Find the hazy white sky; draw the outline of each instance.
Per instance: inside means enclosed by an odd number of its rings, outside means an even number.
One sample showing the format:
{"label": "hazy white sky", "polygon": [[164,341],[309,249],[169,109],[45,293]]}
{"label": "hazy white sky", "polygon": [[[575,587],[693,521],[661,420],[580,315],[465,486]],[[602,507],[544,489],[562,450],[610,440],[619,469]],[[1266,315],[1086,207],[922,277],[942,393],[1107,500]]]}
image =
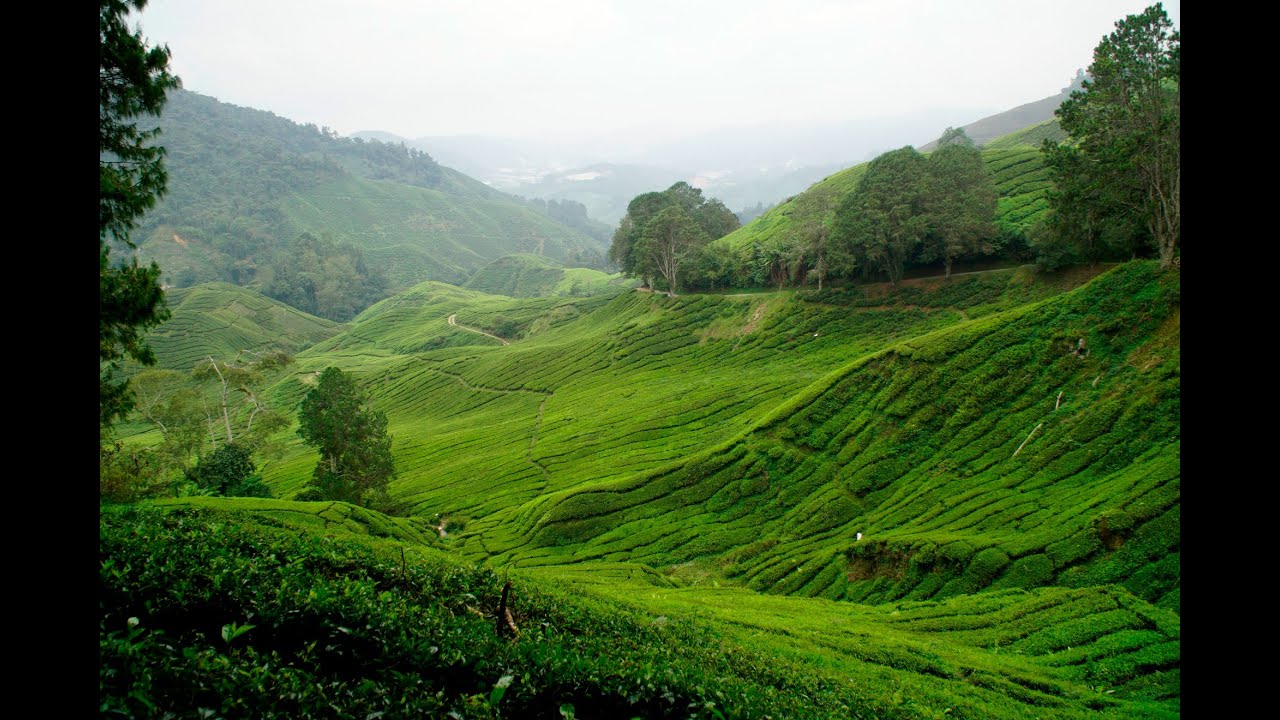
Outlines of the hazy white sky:
{"label": "hazy white sky", "polygon": [[[514,136],[632,133],[658,136],[742,126],[827,124],[941,107],[1005,109],[1054,94],[1091,60],[1092,50],[1119,18],[1142,11],[1145,0],[558,0],[153,0],[137,18],[149,42],[171,47],[174,67],[187,89],[346,133],[382,129],[407,137],[469,133]],[[1164,3],[1175,26],[1180,28],[1180,2]]]}

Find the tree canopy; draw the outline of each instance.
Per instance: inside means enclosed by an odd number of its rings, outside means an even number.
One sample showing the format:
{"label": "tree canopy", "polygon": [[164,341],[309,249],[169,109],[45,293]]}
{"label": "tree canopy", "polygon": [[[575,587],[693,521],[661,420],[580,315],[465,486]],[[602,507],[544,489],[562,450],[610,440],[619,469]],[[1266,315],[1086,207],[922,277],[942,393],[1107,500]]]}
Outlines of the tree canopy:
{"label": "tree canopy", "polygon": [[188,479],[201,491],[220,496],[257,497],[272,497],[270,490],[262,481],[256,465],[252,460],[252,450],[234,443],[223,446],[211,453],[202,457],[196,466],[186,472]]}
{"label": "tree canopy", "polygon": [[1082,90],[1074,91],[1056,112],[1064,129],[1070,134],[1070,144],[1045,141],[1044,151],[1058,189],[1049,198],[1057,219],[1053,226],[1059,234],[1068,233],[1086,256],[1093,255],[1100,239],[1117,246],[1133,245],[1135,232],[1144,232],[1159,252],[1162,268],[1172,264],[1180,237],[1180,37],[1160,3],[1115,23],[1115,30],[1098,44]]}
{"label": "tree canopy", "polygon": [[648,283],[660,275],[666,282],[672,293],[682,284],[681,270],[701,247],[739,228],[738,218],[719,200],[705,198],[700,190],[681,180],[664,191],[644,193],[633,198],[613,237],[608,257],[626,274],[643,278]]}
{"label": "tree canopy", "polygon": [[644,229],[635,251],[639,263],[645,267],[654,269],[666,282],[672,294],[678,292],[680,269],[695,250],[707,242],[707,235],[679,205],[673,205],[662,209],[644,225]]}
{"label": "tree canopy", "polygon": [[997,193],[995,183],[979,152],[960,129],[957,136],[944,134],[944,142],[928,158],[931,186],[931,191],[925,203],[931,226],[924,243],[921,259],[927,261],[943,260],[946,277],[950,278],[953,262],[958,257],[992,252],[992,247],[986,242],[998,233],[994,223],[997,201]]}
{"label": "tree canopy", "polygon": [[838,242],[851,246],[859,264],[865,269],[875,268],[885,272],[893,285],[901,280],[906,263],[911,260],[929,228],[926,206],[931,192],[930,176],[927,159],[913,148],[908,146],[881,155],[871,161],[857,189],[842,201],[834,231]]}
{"label": "tree canopy", "polygon": [[298,433],[305,442],[319,450],[321,456],[308,487],[307,498],[344,501],[362,505],[381,504],[387,502],[387,486],[396,474],[385,413],[373,409],[353,376],[336,367],[329,367],[320,376],[316,387],[309,391],[301,404]]}
{"label": "tree canopy", "polygon": [[145,115],[159,115],[169,90],[180,87],[180,80],[168,72],[170,53],[167,46],[148,47],[140,31],[131,29],[125,20],[130,11],[144,9],[147,0],[100,0],[100,422],[105,427],[128,412],[134,402],[126,381],[115,377],[125,356],[145,365],[155,364],[154,355],[144,340],[145,331],[167,319],[158,265],[139,266],[135,256],[120,264],[109,258],[113,243],[131,250],[136,247],[128,235],[140,216],[152,207],[165,190],[164,148],[151,145],[160,128],[140,129],[132,119]]}

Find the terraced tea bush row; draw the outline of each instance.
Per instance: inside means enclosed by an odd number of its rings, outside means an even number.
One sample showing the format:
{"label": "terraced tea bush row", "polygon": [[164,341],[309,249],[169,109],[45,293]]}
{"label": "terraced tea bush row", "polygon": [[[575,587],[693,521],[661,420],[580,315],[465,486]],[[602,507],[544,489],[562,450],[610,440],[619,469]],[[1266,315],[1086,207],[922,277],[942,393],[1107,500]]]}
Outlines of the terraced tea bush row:
{"label": "terraced tea bush row", "polygon": [[[504,577],[487,568],[458,562],[405,536],[395,539],[322,527],[309,519],[337,512],[330,504],[210,500],[210,507],[104,507],[100,524],[100,698],[104,712],[119,714],[245,714],[257,717],[363,717],[370,713],[455,713],[468,717],[857,717],[1060,718],[1177,716],[1178,619],[1115,589],[1016,591],[929,603],[866,607],[709,588],[681,588],[636,566],[610,565],[511,574],[509,605],[520,635],[503,639],[493,630]],[[1094,633],[1079,630],[1079,619],[1104,615],[1106,628]],[[396,521],[369,516],[356,522],[389,527]]]}
{"label": "terraced tea bush row", "polygon": [[[855,363],[816,393],[768,416],[749,436],[691,460],[630,479],[554,495],[538,503],[542,519],[530,539],[578,559],[623,551],[630,560],[665,566],[708,555],[724,555],[738,577],[760,589],[791,593],[805,586],[830,594],[829,559],[847,552],[851,568],[843,596],[863,601],[952,596],[995,586],[1122,583],[1149,600],[1177,607],[1177,523],[1159,519],[1178,506],[1178,392],[1175,313],[1179,296],[1175,278],[1157,275],[1151,263],[1127,265],[1072,293],[913,340]],[[745,561],[729,543],[695,543],[692,537],[706,531],[727,539],[740,526],[756,533],[741,548],[771,536],[779,541]],[[1074,353],[1076,336],[1088,336],[1088,356]],[[759,483],[764,493],[745,496],[744,483]]]}

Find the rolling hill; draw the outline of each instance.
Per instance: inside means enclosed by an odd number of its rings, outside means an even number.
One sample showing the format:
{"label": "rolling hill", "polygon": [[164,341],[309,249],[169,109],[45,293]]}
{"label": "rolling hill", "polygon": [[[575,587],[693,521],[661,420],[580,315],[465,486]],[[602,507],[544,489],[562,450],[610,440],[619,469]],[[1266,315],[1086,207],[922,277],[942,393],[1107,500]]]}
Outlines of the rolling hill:
{"label": "rolling hill", "polygon": [[[620,714],[737,717],[1177,717],[1180,699],[1180,288],[1178,275],[1138,260],[1109,269],[1043,276],[1021,268],[889,286],[864,283],[824,297],[788,292],[670,297],[638,291],[577,297],[513,298],[428,281],[374,304],[333,335],[301,351],[268,393],[277,407],[295,407],[317,371],[334,364],[356,374],[389,419],[399,476],[391,490],[408,515],[396,519],[337,503],[292,503],[318,458],[294,439],[264,473],[281,500],[177,499],[102,519],[111,558],[165,572],[103,573],[109,596],[103,635],[123,644],[129,616],[166,641],[135,634],[136,652],[108,643],[106,667],[141,657],[163,679],[201,672],[223,684],[215,698],[311,698],[253,689],[253,667],[331,688],[370,713],[415,681],[430,690],[408,694],[442,713],[469,698],[507,713],[554,717],[566,703],[584,717]],[[498,597],[510,578],[520,640],[495,637]],[[353,653],[355,665],[310,656],[297,637],[324,637],[332,657]],[[219,627],[249,622],[241,651],[222,653]],[[220,557],[232,582],[206,583],[208,557]],[[509,673],[506,693],[490,692]]]}
{"label": "rolling hill", "polygon": [[459,283],[489,261],[514,252],[531,252],[582,265],[600,260],[605,248],[596,240],[552,220],[531,205],[435,162],[426,154],[396,145],[340,137],[326,129],[300,125],[270,113],[231,105],[188,91],[172,93],[160,122],[163,129],[160,141],[167,149],[168,193],[135,233],[144,258],[158,260],[169,281],[185,287],[210,279],[255,287],[274,295],[273,283],[290,262],[288,243],[305,233],[335,244],[353,265],[368,264],[371,273],[384,275],[391,292],[430,278]]}
{"label": "rolling hill", "polygon": [[[276,438],[281,450],[258,470],[279,499],[180,497],[103,510],[100,520],[104,707],[126,714],[193,705],[224,715],[295,716],[333,705],[372,717],[415,709],[426,715],[556,717],[1174,718],[1180,713],[1180,275],[1148,260],[1041,275],[1030,266],[830,289],[668,297],[550,257],[550,236],[498,239],[526,220],[487,188],[474,188],[412,153],[393,179],[366,177],[378,164],[352,143],[342,153],[296,156],[285,165],[313,172],[308,183],[270,195],[280,228],[340,236],[360,250],[355,259],[392,268],[398,290],[337,325],[226,282],[168,291],[174,317],[150,336],[162,367],[186,370],[199,357],[281,346],[296,362],[273,372],[261,397],[291,414],[327,366],[352,372],[388,420],[398,475],[390,487],[396,517],[336,502],[297,502],[319,457],[287,427]],[[999,189],[998,225],[1022,233],[1043,217],[1048,180],[1038,144],[1062,132],[1051,118],[988,141],[981,154]],[[738,250],[791,233],[805,204],[792,198],[716,243]],[[865,163],[830,175],[808,191],[848,195],[866,171]],[[134,448],[158,442],[159,430],[137,421],[120,425],[120,437]],[[168,244],[216,262],[211,247],[173,232]],[[413,279],[433,262],[466,283]]]}
{"label": "rolling hill", "polygon": [[[996,224],[1003,232],[1022,233],[1042,219],[1049,206],[1046,196],[1050,183],[1039,145],[1044,138],[1064,138],[1056,120],[1047,120],[988,142],[982,149],[983,160],[994,177],[998,194]],[[719,247],[741,249],[788,237],[796,226],[808,219],[807,210],[794,196],[776,206],[746,225],[715,242]],[[866,170],[867,162],[830,175],[804,192],[829,192],[840,198],[854,192]]]}
{"label": "rolling hill", "polygon": [[[1072,91],[1081,89],[1081,83],[1087,78],[1081,69],[1070,84],[1061,90],[1058,94],[1018,106],[1006,111],[982,118],[963,127],[968,137],[980,146],[984,146],[994,140],[1033,125],[1041,125],[1051,120],[1056,127],[1055,112],[1070,95]],[[919,147],[922,152],[932,150],[936,145],[936,139]],[[1064,139],[1065,134],[1055,139]]]}
{"label": "rolling hill", "polygon": [[[1149,553],[1177,568],[1177,290],[1145,263],[1132,263],[1065,294],[1016,270],[911,286],[886,297],[869,291],[846,307],[815,305],[780,294],[667,298],[637,291],[614,297],[516,301],[429,284],[371,307],[346,331],[299,354],[299,377],[334,362],[371,380],[374,399],[388,410],[401,476],[394,491],[420,514],[444,514],[467,522],[456,548],[466,555],[503,558],[522,566],[628,559],[658,566],[705,562],[759,590],[875,600],[945,597],[989,587],[1096,582],[1132,583],[1131,591],[1177,608],[1175,572],[1146,565]],[[485,329],[508,314],[535,330],[509,347],[449,324]],[[297,486],[313,456],[297,450],[271,471],[282,492]],[[279,397],[299,397],[305,388],[294,379],[278,387]],[[1029,453],[1010,457],[1030,432]],[[1085,337],[1088,356],[1070,351]],[[866,578],[834,582],[861,571]]]}
{"label": "rolling hill", "polygon": [[576,296],[592,295],[612,286],[620,288],[627,283],[621,273],[611,275],[588,268],[563,268],[541,256],[528,254],[518,254],[500,258],[477,271],[462,287],[490,294],[515,297]]}
{"label": "rolling hill", "polygon": [[234,358],[241,350],[263,351],[279,349],[293,353],[340,332],[341,328],[337,323],[309,315],[248,289],[225,283],[208,283],[189,288],[172,288],[166,291],[166,301],[171,313],[170,319],[150,332],[147,341],[156,354],[158,367],[183,371],[190,370],[198,360],[210,355],[218,359]]}

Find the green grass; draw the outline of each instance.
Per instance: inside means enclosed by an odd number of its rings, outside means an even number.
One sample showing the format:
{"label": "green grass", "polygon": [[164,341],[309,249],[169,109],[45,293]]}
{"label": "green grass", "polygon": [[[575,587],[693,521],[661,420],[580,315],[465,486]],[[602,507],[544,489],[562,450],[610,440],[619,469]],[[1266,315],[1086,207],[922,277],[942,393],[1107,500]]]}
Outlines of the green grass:
{"label": "green grass", "polygon": [[[1177,293],[1144,262],[1114,270],[1076,290],[1031,280],[1025,269],[907,287],[889,297],[846,297],[847,305],[797,299],[786,293],[761,297],[623,295],[610,298],[510,300],[429,283],[370,308],[346,331],[300,354],[294,375],[275,389],[282,404],[301,400],[308,377],[332,363],[364,376],[376,404],[388,412],[400,476],[392,491],[421,515],[447,515],[467,522],[453,545],[471,557],[494,555],[526,566],[629,558],[659,568],[706,557],[724,578],[774,592],[879,600],[944,597],[996,586],[1119,582],[1152,601],[1176,604],[1176,565],[1157,573],[1145,568],[1147,557],[1176,558],[1178,535],[1154,529],[1177,503]],[[267,470],[267,478],[284,494],[300,489],[315,455],[297,446]],[[1144,551],[1105,548],[1096,526],[1105,512],[1132,507],[1130,534]],[[483,328],[498,315],[527,323],[528,335],[509,346],[446,324],[450,314],[465,326]],[[1082,360],[1066,350],[1086,336],[1092,354]],[[1009,457],[1032,429],[1044,423],[1017,458]],[[1060,390],[1066,399],[1059,411],[1045,412]],[[1145,353],[1152,368],[1132,366]]]}
{"label": "green grass", "polygon": [[[954,596],[991,587],[1120,583],[1150,601],[1177,608],[1178,390],[1177,286],[1146,263],[1129,263],[1068,292],[1084,275],[1037,281],[1026,269],[985,273],[948,282],[924,281],[884,294],[881,289],[755,296],[664,296],[634,292],[613,296],[516,300],[429,282],[368,308],[346,330],[305,350],[269,395],[282,408],[295,407],[322,368],[335,364],[364,378],[376,405],[388,413],[400,475],[391,492],[420,515],[450,517],[466,524],[450,544],[469,557],[494,556],[526,566],[627,559],[662,568],[697,560],[711,564],[716,577],[772,592],[877,601]],[[286,455],[265,467],[266,478],[283,498],[303,488],[316,454],[288,435]],[[490,330],[499,319],[516,329],[511,346],[447,323],[451,315],[463,326]],[[1067,351],[1083,336],[1092,352],[1083,359]],[[1060,391],[1062,407],[1046,413]]]}
{"label": "green grass", "polygon": [[[1176,605],[1178,582],[1179,413],[1177,283],[1147,263],[1131,263],[1071,293],[934,332],[865,355],[792,396],[733,439],[656,470],[540,497],[521,514],[533,519],[509,552],[526,564],[621,558],[661,566],[702,559],[717,564],[723,574],[761,590],[877,602],[954,596],[984,589],[1009,575],[1008,585],[1120,583],[1150,601]],[[1084,359],[1068,352],[1084,336],[1092,352]],[[1123,513],[1126,519],[1107,532],[1100,527],[1105,516]],[[1014,453],[1037,425],[1041,427],[1015,458]],[[1167,563],[1156,573],[1147,564],[1154,561]],[[486,537],[488,551],[502,547]]]}

